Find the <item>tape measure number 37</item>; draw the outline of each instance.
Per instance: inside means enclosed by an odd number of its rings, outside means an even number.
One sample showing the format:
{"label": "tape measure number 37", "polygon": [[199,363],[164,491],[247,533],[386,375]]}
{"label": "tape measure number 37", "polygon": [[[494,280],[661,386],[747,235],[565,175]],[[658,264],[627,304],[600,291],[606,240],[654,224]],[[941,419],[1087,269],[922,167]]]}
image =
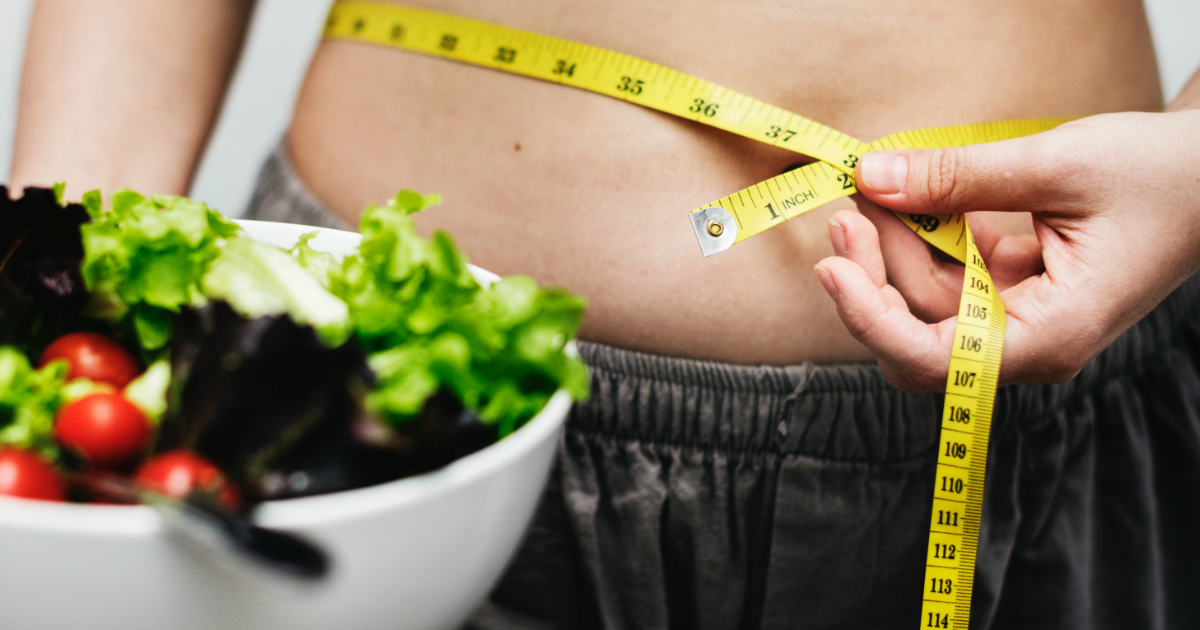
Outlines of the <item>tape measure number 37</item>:
{"label": "tape measure number 37", "polygon": [[[644,60],[597,47],[446,14],[377,2],[340,1],[333,5],[325,29],[325,37],[386,46],[576,87],[668,113],[818,159],[813,163],[788,172],[691,211],[689,216],[704,256],[716,254],[779,223],[854,192],[853,169],[862,155],[871,150],[960,146],[1017,137],[1051,129],[1066,119],[1010,121],[903,132],[867,144],[822,124],[704,80]],[[968,628],[992,410],[1004,342],[1005,310],[963,215],[897,215],[922,239],[965,264],[965,274],[943,409],[926,560],[920,628]]]}

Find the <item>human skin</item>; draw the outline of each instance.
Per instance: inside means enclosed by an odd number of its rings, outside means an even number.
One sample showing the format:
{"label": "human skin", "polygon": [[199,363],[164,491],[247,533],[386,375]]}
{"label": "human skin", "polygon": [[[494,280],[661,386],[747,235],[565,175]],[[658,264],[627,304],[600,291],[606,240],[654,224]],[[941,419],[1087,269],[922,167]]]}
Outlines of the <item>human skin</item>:
{"label": "human skin", "polygon": [[[525,273],[589,296],[589,309],[581,337],[645,351],[743,363],[870,360],[871,354],[843,326],[811,266],[833,252],[825,228],[831,214],[855,206],[850,199],[831,204],[708,259],[701,258],[686,211],[779,173],[804,157],[587,92],[418,55],[343,41],[326,41],[319,47],[299,99],[288,141],[296,171],[318,198],[351,223],[366,203],[386,199],[402,186],[445,194],[446,204],[417,216],[420,230],[449,229],[476,263],[499,273]],[[606,47],[682,70],[818,120],[866,141],[905,129],[1026,117],[1069,116],[1161,108],[1160,88],[1142,6],[1133,0],[999,0],[964,3],[951,0],[744,2],[501,0],[488,3],[444,0],[413,4]],[[227,76],[227,60],[240,44],[239,4],[225,0],[222,20],[192,16],[212,45],[169,71],[125,73],[120,78],[134,95],[178,88],[181,75],[198,84],[169,102],[108,104],[105,97],[115,80],[103,68],[138,65],[145,52],[93,25],[95,8],[79,0],[40,0],[24,79],[13,183],[70,182],[69,196],[95,186],[133,185],[149,192],[184,192]],[[60,52],[62,34],[87,32],[91,72],[75,72],[82,51]],[[176,18],[135,16],[135,32],[165,32],[159,43],[188,35],[164,28]],[[139,128],[162,114],[174,121],[151,134]],[[45,148],[83,146],[87,161]],[[1029,229],[1027,217],[1003,223],[1007,234]],[[198,7],[198,0],[178,0],[160,5]],[[70,105],[39,109],[61,97]],[[166,142],[169,127],[181,140]]]}
{"label": "human skin", "polygon": [[998,143],[933,151],[885,151],[864,155],[857,171],[861,213],[841,212],[830,219],[829,230],[837,256],[820,261],[815,269],[849,331],[872,350],[892,385],[908,390],[940,390],[945,385],[964,269],[935,255],[884,207],[906,213],[1031,212],[1035,235],[1001,235],[984,217],[972,214],[968,219],[1007,310],[1007,327],[1000,383],[1055,383],[1073,378],[1085,364],[1200,268],[1200,104],[1200,72],[1164,114],[1107,114],[1079,120],[1042,134]]}
{"label": "human skin", "polygon": [[38,0],[32,14],[20,90],[11,182],[13,188],[67,182],[67,198],[78,199],[84,191],[99,188],[107,194],[123,186],[151,193],[183,194],[188,190],[238,56],[253,4],[240,0],[122,0],[99,2],[92,0]]}

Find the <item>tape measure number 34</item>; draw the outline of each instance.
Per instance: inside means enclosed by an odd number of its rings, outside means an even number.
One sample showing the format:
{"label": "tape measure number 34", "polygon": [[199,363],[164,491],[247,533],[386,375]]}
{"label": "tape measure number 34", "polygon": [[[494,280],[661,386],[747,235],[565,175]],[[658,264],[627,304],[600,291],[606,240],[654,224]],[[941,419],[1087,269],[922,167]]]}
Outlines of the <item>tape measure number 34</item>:
{"label": "tape measure number 34", "polygon": [[[813,163],[788,172],[691,211],[689,216],[704,256],[716,254],[779,223],[854,192],[853,169],[862,155],[871,150],[947,147],[1001,140],[1049,130],[1066,119],[1009,121],[904,132],[866,143],[812,120],[704,80],[644,60],[597,47],[445,14],[387,3],[339,1],[331,8],[324,36],[391,47],[571,86],[668,113],[818,159]],[[965,274],[943,409],[926,560],[920,628],[968,628],[992,410],[1004,342],[1005,310],[963,215],[897,215],[907,226],[933,246],[964,263]]]}

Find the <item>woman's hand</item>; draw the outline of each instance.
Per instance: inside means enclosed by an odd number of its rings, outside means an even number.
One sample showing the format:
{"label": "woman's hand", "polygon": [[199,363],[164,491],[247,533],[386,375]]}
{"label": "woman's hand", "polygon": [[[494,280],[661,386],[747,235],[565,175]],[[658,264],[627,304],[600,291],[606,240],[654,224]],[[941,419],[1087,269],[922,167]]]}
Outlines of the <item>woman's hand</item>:
{"label": "woman's hand", "polygon": [[905,390],[939,390],[944,388],[963,278],[962,266],[935,252],[884,208],[906,213],[939,214],[979,211],[1032,212],[1035,236],[1002,236],[980,217],[967,215],[970,226],[1007,309],[1007,330],[1001,374],[1001,384],[1062,382],[1073,377],[1087,362],[1155,306],[1200,267],[1200,110],[1161,114],[1125,113],[1089,117],[1034,136],[988,144],[948,149],[872,152],[863,157],[856,173],[861,214],[842,212],[831,219],[830,232],[837,257],[823,259],[815,268],[850,332],[873,352],[892,385]]}

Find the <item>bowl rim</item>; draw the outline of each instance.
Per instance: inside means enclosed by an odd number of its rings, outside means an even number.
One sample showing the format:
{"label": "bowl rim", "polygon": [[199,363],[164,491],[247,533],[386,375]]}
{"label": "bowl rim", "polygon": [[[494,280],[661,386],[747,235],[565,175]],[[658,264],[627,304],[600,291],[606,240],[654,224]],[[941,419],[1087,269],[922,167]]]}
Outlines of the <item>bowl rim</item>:
{"label": "bowl rim", "polygon": [[[549,399],[543,408],[521,428],[497,442],[433,471],[370,486],[326,494],[265,502],[255,508],[253,521],[265,526],[283,528],[305,528],[335,523],[422,502],[452,489],[469,485],[520,459],[546,440],[554,437],[565,421],[572,403],[569,393],[560,388]],[[0,496],[0,526],[114,536],[142,536],[155,533],[163,528],[158,516],[151,507],[134,505],[100,505],[43,501]],[[322,250],[320,235],[331,236],[323,243],[344,245],[361,240],[361,235],[336,229],[266,221],[237,220],[249,233],[266,230],[297,238],[306,233],[319,232],[312,242],[314,249]],[[473,275],[483,284],[494,282],[499,276],[470,264]]]}

